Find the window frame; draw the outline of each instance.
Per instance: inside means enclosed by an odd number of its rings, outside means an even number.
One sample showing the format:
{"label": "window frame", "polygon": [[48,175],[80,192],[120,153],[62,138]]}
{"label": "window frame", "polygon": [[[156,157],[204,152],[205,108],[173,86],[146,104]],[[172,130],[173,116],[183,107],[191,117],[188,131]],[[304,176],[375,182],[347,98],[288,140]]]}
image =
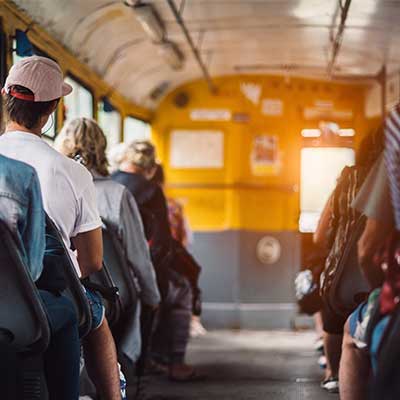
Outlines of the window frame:
{"label": "window frame", "polygon": [[[107,99],[114,109],[119,115],[120,119],[119,134],[119,139],[118,144],[123,142],[124,128],[124,121],[126,117],[124,115],[120,108],[113,103],[111,99]],[[108,142],[108,138],[103,128],[100,124],[99,111],[99,105],[104,102],[104,97],[102,97],[96,100],[96,120],[99,125],[107,138],[107,142]]]}
{"label": "window frame", "polygon": [[151,133],[151,129],[152,127],[150,121],[142,118],[137,117],[131,114],[125,114],[122,119],[121,121],[122,125],[122,133],[121,142],[124,143],[125,143],[125,120],[128,118],[132,118],[138,121],[140,121],[149,126],[150,130],[150,135]]}
{"label": "window frame", "polygon": [[7,36],[3,26],[3,21],[0,17],[0,84],[2,88],[3,86],[8,72],[7,63]]}
{"label": "window frame", "polygon": [[[96,110],[97,106],[97,100],[93,90],[90,85],[88,85],[82,80],[74,74],[69,71],[67,71],[65,75],[64,79],[68,78],[74,81],[85,89],[89,92],[92,98],[92,116],[89,118],[96,119],[97,114]],[[66,120],[66,116],[63,109],[63,122],[64,124]]]}

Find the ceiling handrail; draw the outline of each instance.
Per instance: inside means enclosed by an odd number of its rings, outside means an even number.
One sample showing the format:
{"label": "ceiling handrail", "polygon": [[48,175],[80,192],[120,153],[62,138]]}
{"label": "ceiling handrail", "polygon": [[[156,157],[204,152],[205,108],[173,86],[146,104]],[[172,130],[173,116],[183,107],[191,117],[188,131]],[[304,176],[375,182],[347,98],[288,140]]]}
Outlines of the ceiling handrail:
{"label": "ceiling handrail", "polygon": [[174,15],[177,22],[180,26],[196,60],[202,71],[204,77],[208,85],[209,89],[211,93],[215,93],[217,89],[213,81],[212,80],[208,70],[205,64],[202,59],[198,49],[195,45],[191,36],[178,9],[174,1],[172,0],[167,0],[172,12]]}

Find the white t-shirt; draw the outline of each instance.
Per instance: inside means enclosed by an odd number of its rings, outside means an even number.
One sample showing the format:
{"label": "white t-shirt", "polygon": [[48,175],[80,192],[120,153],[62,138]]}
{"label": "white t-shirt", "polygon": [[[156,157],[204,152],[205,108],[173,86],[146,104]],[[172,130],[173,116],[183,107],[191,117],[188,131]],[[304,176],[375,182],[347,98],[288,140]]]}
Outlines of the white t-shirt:
{"label": "white t-shirt", "polygon": [[[67,248],[70,249],[71,243],[70,239],[81,233],[90,231],[102,226],[96,203],[96,194],[92,176],[85,167],[59,153],[43,140],[36,135],[30,133],[15,131],[0,135],[0,153],[11,158],[25,162],[36,169],[40,182],[45,210],[60,231]],[[70,254],[79,275],[81,274],[75,253],[71,249]]]}

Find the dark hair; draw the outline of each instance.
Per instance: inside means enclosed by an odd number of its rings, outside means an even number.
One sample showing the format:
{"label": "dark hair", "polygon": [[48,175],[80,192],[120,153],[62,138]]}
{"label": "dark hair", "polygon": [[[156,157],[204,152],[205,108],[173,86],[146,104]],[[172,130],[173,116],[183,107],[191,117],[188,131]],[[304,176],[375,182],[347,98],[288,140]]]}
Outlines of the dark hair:
{"label": "dark hair", "polygon": [[[5,95],[4,108],[7,115],[8,119],[30,129],[37,127],[41,118],[45,115],[50,113],[51,108],[54,104],[54,101],[38,102],[22,100],[12,96],[6,93]],[[13,85],[10,89],[16,92],[24,94],[33,95],[32,91],[24,87],[17,85]]]}
{"label": "dark hair", "polygon": [[362,140],[358,149],[356,153],[356,165],[364,167],[368,169],[371,168],[382,152],[384,148],[384,128],[382,124],[379,128],[370,133]]}
{"label": "dark hair", "polygon": [[163,168],[161,164],[157,164],[156,167],[156,171],[152,179],[150,180],[154,183],[159,185],[163,185],[165,182],[165,176]]}

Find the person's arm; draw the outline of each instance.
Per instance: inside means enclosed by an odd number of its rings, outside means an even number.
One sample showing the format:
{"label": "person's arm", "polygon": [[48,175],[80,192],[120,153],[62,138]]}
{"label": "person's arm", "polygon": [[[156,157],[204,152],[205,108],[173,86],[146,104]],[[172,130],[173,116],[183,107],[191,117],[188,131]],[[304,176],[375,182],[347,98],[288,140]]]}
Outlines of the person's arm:
{"label": "person's arm", "polygon": [[378,220],[372,218],[368,218],[362,235],[359,240],[357,245],[358,253],[358,258],[360,265],[362,265],[370,261],[375,254],[381,247],[383,245],[388,233],[387,226]]}
{"label": "person's arm", "polygon": [[96,228],[96,229],[86,232],[79,233],[78,235],[71,239],[74,246],[77,252],[77,257],[80,269],[83,277],[87,277],[92,273],[99,271],[102,267],[103,255],[103,250],[102,235],[101,228]]}
{"label": "person's arm", "polygon": [[363,271],[371,287],[378,287],[382,279],[382,274],[380,266],[375,264],[374,259],[375,255],[379,252],[389,234],[392,230],[394,225],[393,216],[388,179],[384,158],[380,156],[369,172],[360,189],[352,205],[360,214],[364,215],[367,219],[364,230],[357,244],[358,259],[359,265]]}
{"label": "person's arm", "polygon": [[374,263],[374,257],[384,244],[388,233],[387,225],[378,220],[372,218],[368,218],[362,235],[357,244],[358,258],[359,264],[367,279],[371,287],[374,288],[381,286],[383,277],[381,268]]}
{"label": "person's arm", "polygon": [[71,241],[77,252],[77,257],[82,277],[86,277],[92,273],[99,271],[102,267],[103,255],[103,245],[101,228],[102,224],[99,214],[96,201],[96,194],[91,175],[86,175],[87,182],[85,188],[78,198],[77,205],[78,211],[74,231],[72,235]]}
{"label": "person's arm", "polygon": [[119,233],[129,264],[133,269],[135,275],[138,278],[141,290],[141,296],[143,303],[153,308],[158,306],[161,300],[154,269],[150,256],[148,245],[145,238],[144,231],[139,211],[132,195],[125,189],[121,205],[120,216]]}
{"label": "person's arm", "polygon": [[33,170],[31,182],[29,186],[28,201],[28,205],[25,228],[22,235],[23,239],[26,244],[26,252],[28,260],[28,264],[32,278],[35,282],[39,278],[43,270],[43,260],[45,249],[45,214],[43,206],[40,184],[36,172]]}

